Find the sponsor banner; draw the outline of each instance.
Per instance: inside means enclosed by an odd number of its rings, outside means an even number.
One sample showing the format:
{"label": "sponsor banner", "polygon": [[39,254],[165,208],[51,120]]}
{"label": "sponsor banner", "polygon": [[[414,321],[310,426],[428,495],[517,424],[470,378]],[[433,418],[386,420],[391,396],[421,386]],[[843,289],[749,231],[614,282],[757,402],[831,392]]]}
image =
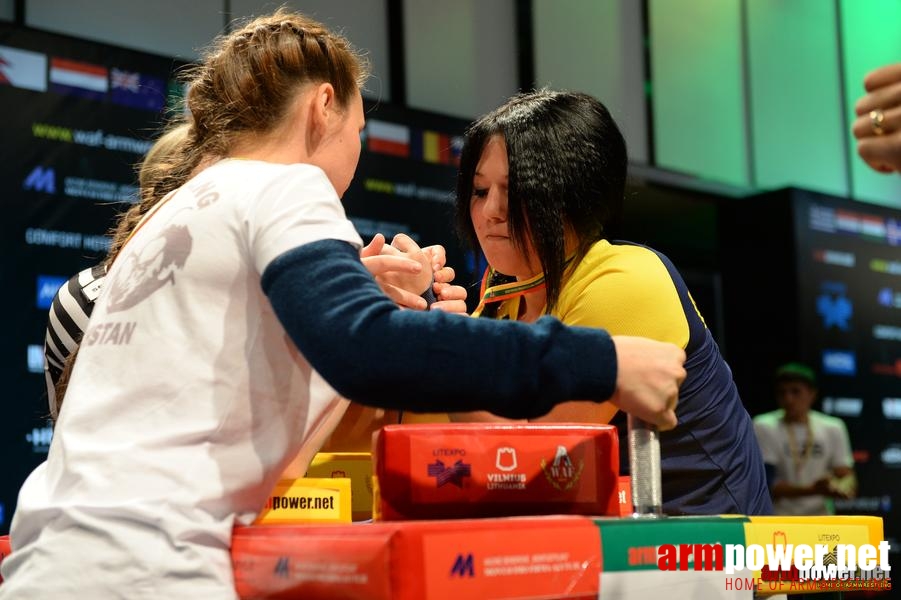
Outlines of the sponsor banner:
{"label": "sponsor banner", "polygon": [[29,372],[37,374],[43,373],[44,357],[43,346],[36,344],[29,344],[27,347],[27,367]]}
{"label": "sponsor banner", "polygon": [[104,252],[108,251],[110,244],[110,238],[104,235],[89,234],[78,232],[52,230],[40,228],[27,228],[25,232],[25,241],[26,245],[55,247],[65,249],[88,250],[94,252],[100,251]]}
{"label": "sponsor banner", "polygon": [[[790,543],[793,547],[804,545],[814,548],[818,545],[826,545],[831,554],[827,554],[826,563],[835,564],[835,552],[839,544],[858,548],[865,545],[876,546],[883,542],[883,522],[880,517],[866,516],[826,516],[804,517],[770,516],[751,516],[744,525],[746,546],[757,545],[764,547],[770,545],[787,547]],[[779,593],[794,592],[806,589],[797,587],[800,582],[789,580],[793,575],[789,573],[773,573],[768,566],[754,571],[753,576],[767,582],[766,593]],[[846,587],[835,587],[831,589],[855,589],[854,581],[848,581]],[[841,584],[840,580],[832,583]]]}
{"label": "sponsor banner", "polygon": [[59,288],[67,282],[68,278],[64,276],[48,275],[38,275],[36,279],[36,307],[41,310],[48,310]]}
{"label": "sponsor banner", "polygon": [[889,468],[901,468],[901,445],[895,444],[890,444],[881,451],[880,456],[883,465]]}
{"label": "sponsor banner", "polygon": [[873,242],[886,243],[893,246],[901,244],[901,221],[894,218],[859,212],[851,210],[812,204],[808,214],[808,225],[811,230],[828,234],[839,233]]}
{"label": "sponsor banner", "polygon": [[51,84],[51,90],[57,93],[98,100],[103,99],[108,91],[108,71],[104,66],[61,58],[51,57],[49,80]]}
{"label": "sponsor banner", "polygon": [[[743,584],[752,575],[746,570],[740,570],[731,575],[702,568],[712,564],[714,544],[741,544],[745,541],[744,518],[692,517],[669,517],[664,519],[596,519],[595,523],[600,530],[603,562],[600,585],[603,598],[627,599],[632,598],[650,598],[659,595],[671,598],[751,599],[753,595],[753,588]],[[690,550],[682,551],[678,557],[685,562],[685,570],[668,571],[659,569],[660,548],[666,544],[690,546]]]}
{"label": "sponsor banner", "polygon": [[602,567],[598,533],[585,520],[585,526],[575,527],[568,525],[555,526],[550,521],[537,530],[487,524],[476,531],[466,530],[445,532],[424,536],[423,551],[424,575],[426,598],[437,600],[458,600],[465,598],[595,598],[598,592],[598,570]]}
{"label": "sponsor banner", "polygon": [[49,194],[55,194],[57,190],[56,185],[56,176],[54,168],[42,165],[36,165],[28,174],[22,183],[22,189],[28,191],[32,191]]}
{"label": "sponsor banner", "polygon": [[838,350],[826,349],[822,351],[822,370],[824,374],[847,376],[853,376],[857,374],[856,352],[848,350]]}
{"label": "sponsor banner", "polygon": [[894,363],[874,363],[871,367],[871,372],[875,374],[896,377],[901,377],[901,358],[897,358]]}
{"label": "sponsor banner", "polygon": [[815,261],[830,265],[852,268],[856,265],[856,257],[854,253],[841,251],[825,249],[815,249],[813,252],[813,257]]}
{"label": "sponsor banner", "polygon": [[660,547],[666,544],[677,545],[683,544],[704,546],[705,553],[692,553],[683,555],[687,570],[700,570],[712,560],[712,556],[706,553],[715,544],[743,544],[745,540],[744,517],[669,517],[662,519],[594,519],[595,525],[600,529],[605,572],[618,571],[659,571]]}
{"label": "sponsor banner", "polygon": [[349,478],[301,478],[297,479],[283,479],[275,486],[255,523],[260,524],[332,523],[349,523],[351,519],[351,483]]}
{"label": "sponsor banner", "polygon": [[26,442],[30,444],[33,452],[36,454],[46,455],[49,449],[53,436],[53,428],[48,425],[41,427],[34,427],[24,435]]}
{"label": "sponsor banner", "polygon": [[879,289],[877,296],[877,302],[880,306],[888,308],[897,308],[901,309],[901,291],[895,290],[889,287]]}
{"label": "sponsor banner", "polygon": [[830,414],[846,417],[860,417],[863,407],[863,399],[854,397],[825,397],[823,400],[823,412]]}
{"label": "sponsor banner", "polygon": [[138,189],[136,185],[78,177],[64,177],[64,195],[68,197],[110,202],[133,203],[138,200]]}
{"label": "sponsor banner", "polygon": [[420,186],[413,182],[399,181],[394,181],[371,177],[366,177],[363,183],[365,191],[380,194],[386,194],[400,197],[421,199],[447,203],[453,203],[453,194],[446,189],[441,189],[425,186]]}
{"label": "sponsor banner", "polygon": [[847,294],[847,286],[842,283],[825,281],[821,283],[821,292],[816,299],[816,312],[822,319],[823,328],[827,330],[834,328],[843,331],[851,330],[851,319],[854,313],[853,303]]}
{"label": "sponsor banner", "polygon": [[901,420],[901,398],[888,397],[882,399],[882,409],[884,418],[889,419]]}
{"label": "sponsor banner", "polygon": [[881,259],[875,258],[870,261],[869,266],[872,271],[892,275],[901,275],[901,261],[895,260]]}
{"label": "sponsor banner", "polygon": [[0,84],[41,92],[47,91],[47,58],[45,54],[0,45]]}
{"label": "sponsor banner", "polygon": [[882,340],[901,341],[901,327],[891,325],[877,324],[873,326],[872,334],[874,339]]}
{"label": "sponsor banner", "polygon": [[97,148],[104,148],[108,150],[119,151],[137,155],[144,155],[154,143],[150,140],[140,139],[132,137],[108,133],[101,129],[86,130],[69,128],[48,123],[33,122],[31,126],[33,138],[72,143]]}
{"label": "sponsor banner", "polygon": [[372,519],[373,489],[373,474],[371,453],[359,452],[326,453],[321,452],[315,455],[306,473],[306,477],[313,478],[348,478],[351,482],[351,493],[352,517],[354,521]]}

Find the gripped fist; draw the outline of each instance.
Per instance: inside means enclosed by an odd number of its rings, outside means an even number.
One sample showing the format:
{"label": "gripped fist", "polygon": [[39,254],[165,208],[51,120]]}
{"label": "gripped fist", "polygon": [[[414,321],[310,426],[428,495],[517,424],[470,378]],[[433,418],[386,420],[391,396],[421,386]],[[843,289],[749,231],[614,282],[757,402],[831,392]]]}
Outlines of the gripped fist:
{"label": "gripped fist", "polygon": [[679,387],[686,377],[684,366],[686,356],[684,350],[672,344],[631,336],[612,336],[616,351],[618,367],[615,395],[609,399],[621,409],[655,426],[662,431],[674,428],[677,423],[675,408],[678,401]]}

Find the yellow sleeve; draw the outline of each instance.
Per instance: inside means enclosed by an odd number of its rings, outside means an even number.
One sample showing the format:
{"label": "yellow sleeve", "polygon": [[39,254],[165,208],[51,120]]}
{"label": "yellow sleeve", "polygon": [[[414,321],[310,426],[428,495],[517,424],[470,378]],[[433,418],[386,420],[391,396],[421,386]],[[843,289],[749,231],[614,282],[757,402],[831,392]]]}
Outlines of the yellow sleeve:
{"label": "yellow sleeve", "polygon": [[689,326],[674,283],[664,264],[652,251],[639,246],[602,244],[595,246],[575,269],[563,288],[554,314],[566,324],[606,329],[612,335],[625,335],[640,336],[672,343],[684,349],[689,341]]}

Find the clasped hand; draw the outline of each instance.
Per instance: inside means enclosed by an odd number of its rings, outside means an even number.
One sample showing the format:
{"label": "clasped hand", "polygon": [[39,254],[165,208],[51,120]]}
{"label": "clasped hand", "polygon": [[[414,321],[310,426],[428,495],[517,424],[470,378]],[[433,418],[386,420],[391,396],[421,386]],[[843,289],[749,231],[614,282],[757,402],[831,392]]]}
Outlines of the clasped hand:
{"label": "clasped hand", "polygon": [[362,262],[374,277],[384,293],[402,308],[421,310],[427,309],[427,302],[422,296],[431,286],[437,300],[430,308],[453,313],[466,313],[466,290],[461,286],[451,284],[455,276],[454,269],[446,265],[446,252],[443,246],[437,245],[420,248],[414,240],[405,234],[397,234],[389,245],[383,234],[376,234],[368,245],[363,247],[360,254]]}

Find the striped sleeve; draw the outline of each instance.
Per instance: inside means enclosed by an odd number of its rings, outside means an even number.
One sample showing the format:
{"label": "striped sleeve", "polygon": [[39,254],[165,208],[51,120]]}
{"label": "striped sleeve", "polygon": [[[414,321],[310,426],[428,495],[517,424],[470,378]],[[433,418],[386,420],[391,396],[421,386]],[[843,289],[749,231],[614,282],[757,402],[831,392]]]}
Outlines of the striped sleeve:
{"label": "striped sleeve", "polygon": [[106,267],[101,264],[84,270],[72,277],[57,291],[50,308],[44,346],[44,370],[51,416],[55,419],[59,410],[55,395],[55,388],[60,379],[67,357],[78,347],[88,323],[95,302],[101,292],[106,273]]}

